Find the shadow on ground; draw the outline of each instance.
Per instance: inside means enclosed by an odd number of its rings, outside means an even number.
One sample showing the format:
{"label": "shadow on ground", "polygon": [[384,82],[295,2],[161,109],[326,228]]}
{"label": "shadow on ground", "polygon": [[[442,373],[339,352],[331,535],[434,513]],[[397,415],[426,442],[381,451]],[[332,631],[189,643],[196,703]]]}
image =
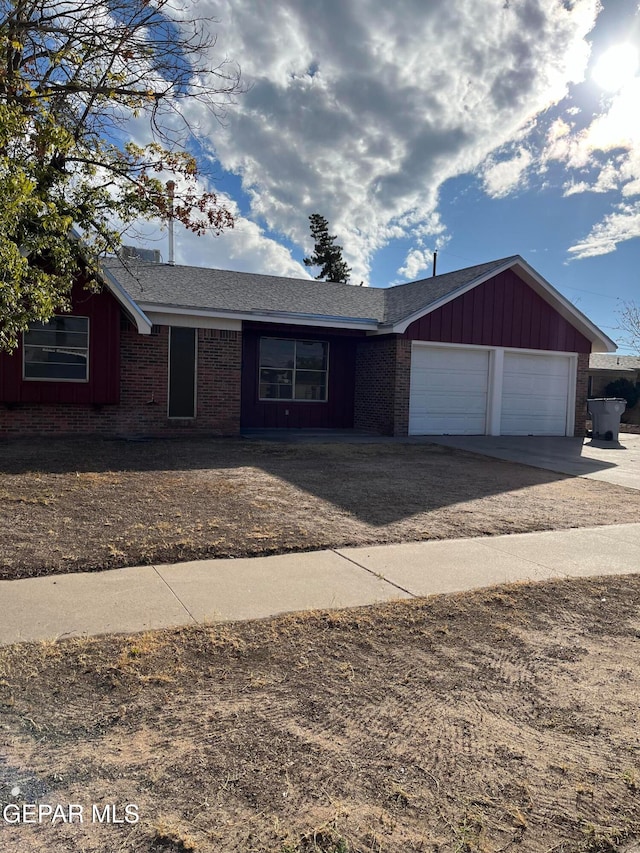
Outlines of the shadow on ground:
{"label": "shadow on ground", "polygon": [[[566,474],[479,454],[474,444],[471,452],[424,438],[398,439],[351,433],[334,434],[297,431],[278,432],[271,441],[267,434],[255,434],[250,440],[217,438],[131,440],[77,439],[33,439],[0,442],[0,470],[5,474],[47,476],[117,472],[140,473],[140,486],[152,471],[169,475],[193,473],[199,482],[232,476],[237,484],[244,471],[248,483],[257,476],[250,471],[257,469],[333,506],[370,525],[383,526],[421,513],[568,479]],[[574,453],[578,453],[582,440],[564,439]],[[612,463],[594,461],[586,464],[589,471],[607,466]],[[295,493],[288,496],[292,510],[299,497]],[[136,480],[128,479],[134,490]]]}

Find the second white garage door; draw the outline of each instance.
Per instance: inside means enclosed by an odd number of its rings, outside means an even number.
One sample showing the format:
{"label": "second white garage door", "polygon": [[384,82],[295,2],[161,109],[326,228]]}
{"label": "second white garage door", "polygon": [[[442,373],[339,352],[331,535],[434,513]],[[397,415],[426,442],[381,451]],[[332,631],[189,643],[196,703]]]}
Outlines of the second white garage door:
{"label": "second white garage door", "polygon": [[465,434],[470,435],[484,434],[486,430],[489,355],[489,351],[451,348],[424,347],[414,349],[412,355],[409,422],[409,433],[413,435]]}
{"label": "second white garage door", "polygon": [[502,403],[500,431],[502,435],[566,435],[568,408],[567,404],[570,384],[570,369],[571,361],[567,356],[551,355],[523,354],[506,351],[504,357]]}

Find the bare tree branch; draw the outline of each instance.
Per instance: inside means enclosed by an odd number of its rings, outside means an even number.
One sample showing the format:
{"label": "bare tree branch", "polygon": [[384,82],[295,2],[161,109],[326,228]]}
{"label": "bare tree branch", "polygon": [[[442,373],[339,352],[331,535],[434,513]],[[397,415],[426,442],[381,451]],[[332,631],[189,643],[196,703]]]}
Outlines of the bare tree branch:
{"label": "bare tree branch", "polygon": [[618,329],[623,332],[626,336],[622,342],[640,355],[640,304],[633,302],[622,302],[622,308],[617,312],[619,323]]}

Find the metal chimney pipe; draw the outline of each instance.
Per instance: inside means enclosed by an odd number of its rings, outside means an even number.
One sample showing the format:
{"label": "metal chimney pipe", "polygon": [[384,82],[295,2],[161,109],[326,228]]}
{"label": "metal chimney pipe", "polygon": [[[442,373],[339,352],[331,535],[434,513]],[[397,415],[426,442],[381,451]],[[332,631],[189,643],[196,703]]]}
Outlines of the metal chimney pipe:
{"label": "metal chimney pipe", "polygon": [[168,233],[168,265],[175,265],[174,254],[174,203],[175,181],[169,180],[166,185],[168,191],[169,199]]}
{"label": "metal chimney pipe", "polygon": [[433,269],[432,276],[435,277],[436,275],[437,255],[437,250],[434,250],[433,255]]}

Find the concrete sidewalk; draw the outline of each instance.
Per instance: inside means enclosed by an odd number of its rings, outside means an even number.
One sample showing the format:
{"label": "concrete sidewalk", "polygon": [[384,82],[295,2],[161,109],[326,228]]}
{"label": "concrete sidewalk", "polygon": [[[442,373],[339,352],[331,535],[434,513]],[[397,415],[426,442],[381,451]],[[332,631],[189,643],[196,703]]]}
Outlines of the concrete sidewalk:
{"label": "concrete sidewalk", "polygon": [[640,572],[640,523],[515,535],[329,550],[249,559],[220,559],[170,565],[145,566],[99,572],[0,582],[0,645],[108,633],[132,632],[191,624],[260,618],[288,611],[341,608],[478,588],[514,581]]}

